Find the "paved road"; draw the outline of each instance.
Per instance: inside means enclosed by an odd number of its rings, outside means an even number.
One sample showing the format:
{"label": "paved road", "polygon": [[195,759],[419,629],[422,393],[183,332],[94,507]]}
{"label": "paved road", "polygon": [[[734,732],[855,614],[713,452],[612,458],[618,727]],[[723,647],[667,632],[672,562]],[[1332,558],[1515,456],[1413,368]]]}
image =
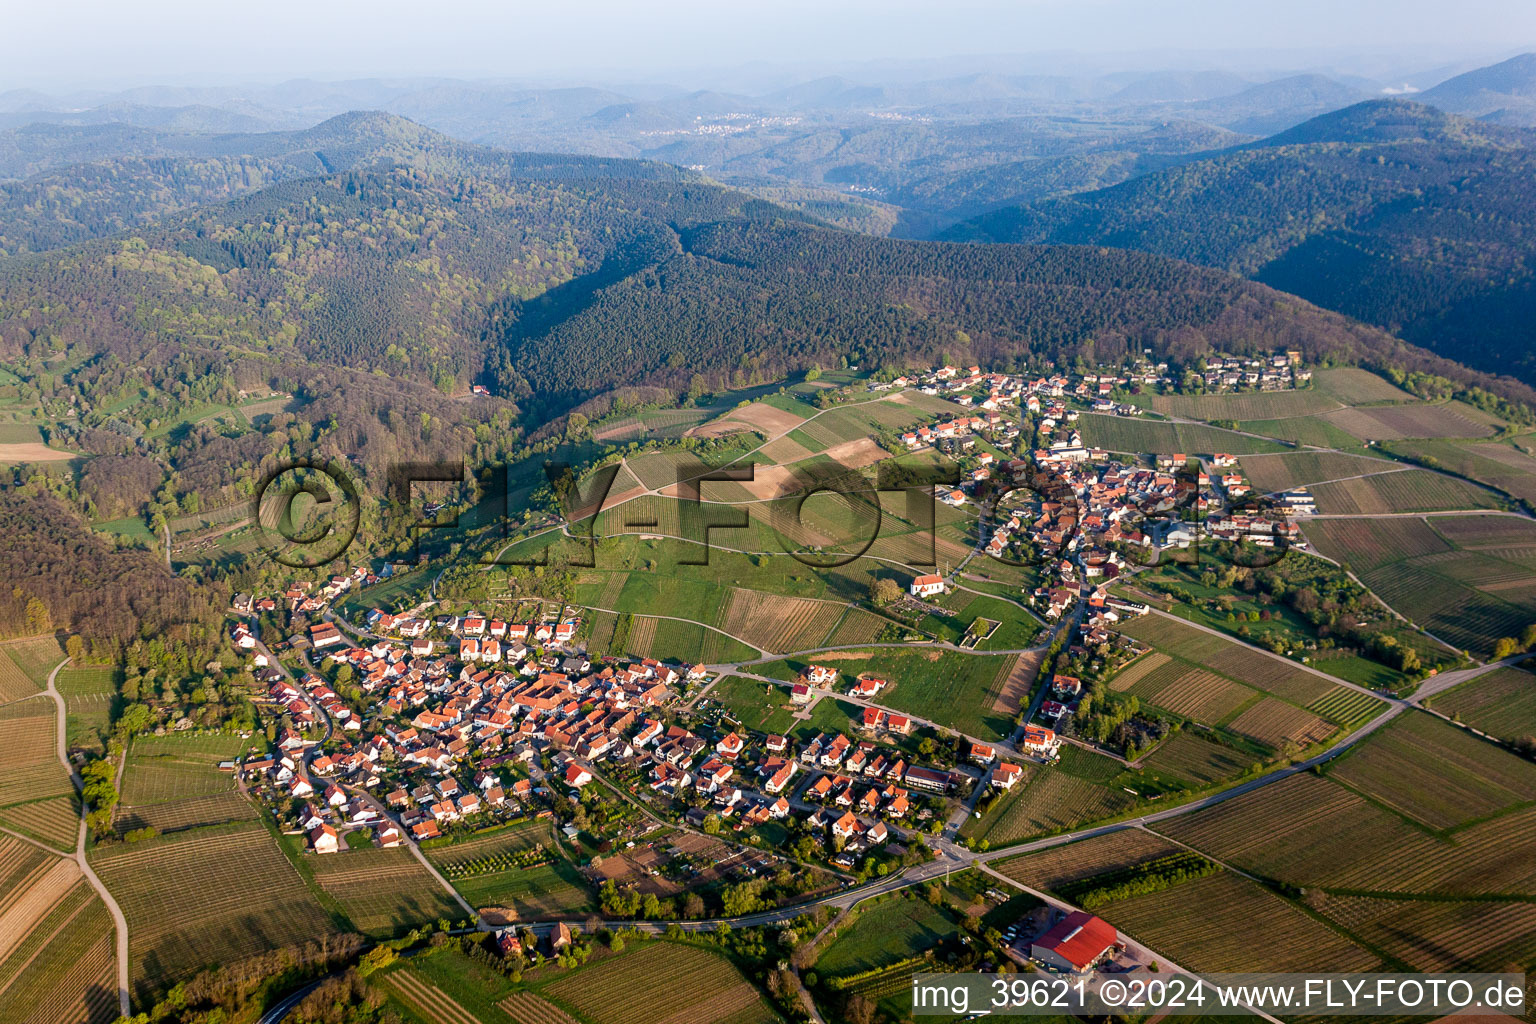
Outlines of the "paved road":
{"label": "paved road", "polygon": [[[114,898],[92,869],[86,857],[87,831],[86,817],[88,808],[82,800],[75,850],[72,857],[113,918],[116,936],[115,956],[120,1014],[126,1016],[130,1015],[128,926],[126,919]],[[55,684],[57,675],[70,661],[67,657],[50,672],[44,693],[56,703],[57,755],[67,770],[77,790],[83,790],[83,780],[68,757],[66,727],[67,707]]]}

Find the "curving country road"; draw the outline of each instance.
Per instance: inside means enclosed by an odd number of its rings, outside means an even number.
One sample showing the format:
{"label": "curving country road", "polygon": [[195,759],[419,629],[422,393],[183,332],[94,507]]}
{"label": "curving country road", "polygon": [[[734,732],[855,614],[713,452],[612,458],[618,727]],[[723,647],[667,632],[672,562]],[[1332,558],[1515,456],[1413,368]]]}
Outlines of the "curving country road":
{"label": "curving country road", "polygon": [[[128,926],[124,915],[113,897],[90,866],[86,856],[87,826],[86,822],[87,808],[82,799],[75,851],[72,857],[109,912],[114,922],[116,937],[115,956],[120,1014],[126,1016],[130,1015]],[[44,694],[52,699],[57,705],[56,723],[57,727],[56,746],[58,757],[67,770],[76,789],[83,790],[83,780],[68,758],[67,739],[67,707],[55,684],[58,673],[68,664],[70,659],[66,658],[53,668],[48,677]]]}

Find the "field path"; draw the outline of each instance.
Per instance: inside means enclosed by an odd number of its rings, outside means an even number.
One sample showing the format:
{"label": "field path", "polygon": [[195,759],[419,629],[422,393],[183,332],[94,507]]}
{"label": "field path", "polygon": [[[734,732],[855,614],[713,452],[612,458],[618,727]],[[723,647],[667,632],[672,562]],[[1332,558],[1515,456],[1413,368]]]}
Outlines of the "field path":
{"label": "field path", "polygon": [[[120,1013],[125,1017],[130,1016],[128,927],[126,919],[114,898],[90,866],[86,856],[87,825],[86,821],[87,807],[82,799],[75,852],[73,858],[113,918],[116,936],[116,967]],[[70,661],[66,658],[53,668],[48,677],[45,694],[55,701],[57,708],[57,754],[78,790],[83,788],[83,780],[69,759],[67,752],[67,706],[56,686],[56,676]]]}

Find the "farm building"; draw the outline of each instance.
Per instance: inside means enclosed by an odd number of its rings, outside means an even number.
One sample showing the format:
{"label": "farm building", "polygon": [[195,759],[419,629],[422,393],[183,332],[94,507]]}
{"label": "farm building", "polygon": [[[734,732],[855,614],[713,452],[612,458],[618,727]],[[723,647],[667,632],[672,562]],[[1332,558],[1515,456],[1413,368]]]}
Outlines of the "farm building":
{"label": "farm building", "polygon": [[1085,911],[1071,912],[1031,945],[1031,957],[1041,963],[1058,970],[1081,973],[1089,970],[1109,953],[1116,943],[1118,936],[1115,928],[1107,922]]}

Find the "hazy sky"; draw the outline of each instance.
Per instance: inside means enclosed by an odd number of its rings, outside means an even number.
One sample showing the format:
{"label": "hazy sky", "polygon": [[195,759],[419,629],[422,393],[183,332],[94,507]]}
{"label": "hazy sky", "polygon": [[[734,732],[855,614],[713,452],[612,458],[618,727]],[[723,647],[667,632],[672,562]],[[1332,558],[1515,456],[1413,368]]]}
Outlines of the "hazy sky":
{"label": "hazy sky", "polygon": [[89,0],[0,0],[0,87],[60,88],[386,74],[617,80],[639,76],[682,81],[755,62],[812,66],[973,54],[1135,51],[1141,64],[1158,51],[1275,50],[1391,53],[1432,62],[1536,47],[1536,3],[1531,0],[861,0],[652,0],[546,0],[542,2],[350,0],[138,0],[129,4]]}

